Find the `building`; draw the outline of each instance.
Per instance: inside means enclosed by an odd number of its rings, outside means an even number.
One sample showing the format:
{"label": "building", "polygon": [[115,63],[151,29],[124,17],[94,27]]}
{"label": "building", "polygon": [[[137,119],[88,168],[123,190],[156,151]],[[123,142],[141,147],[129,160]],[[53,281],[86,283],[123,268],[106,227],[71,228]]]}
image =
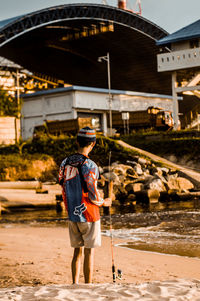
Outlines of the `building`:
{"label": "building", "polygon": [[[53,121],[57,120],[61,121],[66,120],[75,120],[79,117],[92,118],[92,126],[107,135],[108,131],[107,114],[109,110],[109,103],[108,90],[106,89],[74,86],[61,88],[38,92],[31,94],[23,94],[22,121],[22,138],[27,139],[33,136],[34,128],[37,126],[43,125],[45,121]],[[111,90],[112,100],[112,112],[126,112],[146,110],[151,106],[162,108],[163,110],[172,111],[172,97],[164,95],[126,91],[116,90]]]}
{"label": "building", "polygon": [[[173,112],[175,123],[175,129],[178,125],[179,114],[178,101],[178,94],[188,95],[192,95],[194,97],[187,99],[191,101],[195,96],[200,98],[200,29],[200,18],[199,20],[159,40],[156,44],[162,47],[162,52],[157,57],[157,64],[158,72],[164,73],[171,73],[172,79],[173,108]],[[199,116],[200,112],[200,106],[196,106],[195,113],[193,109],[187,114],[192,116],[183,116],[184,120],[185,127],[189,127],[193,125],[191,124],[198,126],[200,120]]]}
{"label": "building", "polygon": [[156,56],[159,51],[159,46],[154,42],[168,35],[166,31],[142,16],[121,8],[102,4],[94,4],[79,3],[75,4],[67,4],[50,7],[6,20],[0,21],[0,55],[19,64],[34,74],[44,74],[48,77],[57,79],[71,85],[93,87],[108,88],[106,63],[98,63],[98,57],[106,55],[109,51],[110,57],[111,87],[114,89],[128,90],[149,93],[154,93],[171,95],[171,79],[169,75],[164,73],[160,74],[157,71],[157,65]]}

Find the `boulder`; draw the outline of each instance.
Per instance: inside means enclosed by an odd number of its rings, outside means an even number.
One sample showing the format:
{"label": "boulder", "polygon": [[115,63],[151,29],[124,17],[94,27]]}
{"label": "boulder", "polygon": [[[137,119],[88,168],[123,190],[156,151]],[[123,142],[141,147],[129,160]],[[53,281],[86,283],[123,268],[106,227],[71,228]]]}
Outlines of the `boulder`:
{"label": "boulder", "polygon": [[167,185],[169,190],[175,190],[181,192],[181,191],[186,192],[189,190],[193,189],[194,187],[193,183],[191,182],[187,179],[182,177],[178,177],[177,174],[175,175],[170,175],[168,179]]}
{"label": "boulder", "polygon": [[166,176],[169,172],[169,168],[163,167],[159,168],[161,169],[164,176]]}
{"label": "boulder", "polygon": [[160,180],[162,179],[155,179],[150,183],[149,184],[149,188],[153,190],[164,191],[166,190],[164,183]]}
{"label": "boulder", "polygon": [[136,164],[134,167],[134,169],[137,174],[137,175],[141,176],[143,173],[143,172],[142,168],[140,164]]}
{"label": "boulder", "polygon": [[139,157],[138,162],[140,164],[145,166],[150,163],[149,162],[148,160],[147,162],[147,159]]}
{"label": "boulder", "polygon": [[160,195],[160,191],[159,191],[155,189],[149,189],[147,193],[149,200],[150,203],[157,203],[159,199]]}
{"label": "boulder", "polygon": [[192,182],[185,178],[181,177],[177,177],[177,181],[178,185],[180,188],[180,190],[185,192],[194,188],[194,186]]}
{"label": "boulder", "polygon": [[105,179],[105,180],[110,181],[111,179],[114,183],[119,182],[119,177],[113,172],[106,172],[108,173],[104,173],[103,176]]}
{"label": "boulder", "polygon": [[144,188],[144,184],[142,183],[130,183],[125,186],[126,191],[130,193],[130,192],[134,192],[133,193],[138,191],[142,191]]}

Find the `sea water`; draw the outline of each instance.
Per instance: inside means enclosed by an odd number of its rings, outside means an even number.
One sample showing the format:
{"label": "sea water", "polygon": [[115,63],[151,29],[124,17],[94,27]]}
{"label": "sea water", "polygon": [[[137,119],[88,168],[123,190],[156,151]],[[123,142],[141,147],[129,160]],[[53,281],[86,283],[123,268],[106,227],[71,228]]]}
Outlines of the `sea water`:
{"label": "sea water", "polygon": [[[128,206],[113,206],[111,211],[112,233],[114,240],[114,244],[117,237],[123,240],[118,246],[133,249],[170,254],[200,258],[200,199],[195,199],[189,201],[179,202],[148,204],[140,204]],[[0,227],[15,227],[19,225],[43,226],[48,227],[54,226],[67,227],[67,216],[65,212],[57,213],[55,209],[47,210],[35,210],[31,209],[25,210],[21,209],[2,215],[0,219]],[[110,216],[101,209],[102,231],[102,235],[110,236]]]}

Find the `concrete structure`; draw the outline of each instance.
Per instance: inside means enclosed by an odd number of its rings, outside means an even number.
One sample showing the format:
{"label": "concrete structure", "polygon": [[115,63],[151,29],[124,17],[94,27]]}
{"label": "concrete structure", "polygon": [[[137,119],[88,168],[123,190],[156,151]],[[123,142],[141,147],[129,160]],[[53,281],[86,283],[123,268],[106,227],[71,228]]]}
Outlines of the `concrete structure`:
{"label": "concrete structure", "polygon": [[78,3],[80,4],[68,4],[47,8],[34,12],[6,20],[0,21],[0,55],[5,57],[19,64],[34,74],[44,74],[51,78],[55,78],[71,85],[108,88],[106,65],[98,62],[98,57],[105,56],[109,51],[110,57],[111,88],[115,89],[131,90],[149,93],[155,93],[171,95],[171,88],[170,75],[165,73],[159,74],[157,70],[156,56],[159,51],[159,47],[155,42],[163,37],[167,36],[167,32],[155,24],[136,13],[112,6],[96,4]]}
{"label": "concrete structure", "polygon": [[[178,101],[177,97],[178,93],[183,93],[196,96],[200,98],[200,33],[200,20],[199,20],[185,27],[170,35],[159,40],[156,44],[159,46],[163,46],[164,53],[159,54],[157,57],[157,61],[158,65],[157,67],[159,72],[171,72],[172,76],[172,81],[173,107],[173,113],[175,125],[176,130],[178,126],[178,116],[179,112],[178,107]],[[197,122],[199,122],[199,118],[197,113]],[[166,47],[168,47],[168,51],[166,54]],[[196,124],[195,120],[191,121]]]}
{"label": "concrete structure", "polygon": [[[107,124],[107,115],[109,108],[108,89],[102,89],[72,86],[71,87],[61,88],[45,91],[38,92],[31,94],[27,94],[23,95],[22,122],[22,138],[27,139],[33,135],[34,127],[43,124],[45,120],[62,120],[75,119],[78,117],[92,117],[93,125],[98,130],[102,130],[106,135],[108,131]],[[111,90],[112,100],[112,111],[121,112],[127,112],[145,110],[150,106],[160,107],[168,111],[172,111],[172,97],[164,95],[145,93],[116,90]]]}

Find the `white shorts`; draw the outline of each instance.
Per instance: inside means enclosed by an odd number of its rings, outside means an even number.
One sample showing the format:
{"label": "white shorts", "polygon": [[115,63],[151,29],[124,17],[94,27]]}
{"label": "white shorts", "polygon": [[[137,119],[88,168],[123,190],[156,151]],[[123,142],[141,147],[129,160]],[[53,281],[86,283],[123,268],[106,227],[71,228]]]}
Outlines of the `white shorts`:
{"label": "white shorts", "polygon": [[69,232],[71,247],[76,248],[82,247],[89,248],[94,248],[100,246],[101,246],[101,227],[100,220],[99,220],[95,222],[77,222],[69,221]]}

